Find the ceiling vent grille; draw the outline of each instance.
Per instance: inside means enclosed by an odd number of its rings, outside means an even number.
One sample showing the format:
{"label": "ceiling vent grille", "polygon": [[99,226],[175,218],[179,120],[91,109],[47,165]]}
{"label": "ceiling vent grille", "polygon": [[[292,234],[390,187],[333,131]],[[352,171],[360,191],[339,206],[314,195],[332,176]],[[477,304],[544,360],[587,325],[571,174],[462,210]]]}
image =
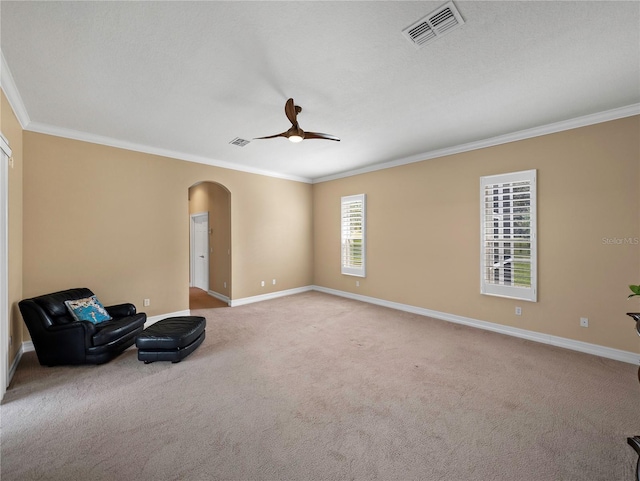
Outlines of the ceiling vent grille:
{"label": "ceiling vent grille", "polygon": [[452,1],[450,1],[403,30],[402,33],[416,48],[420,48],[432,41],[454,30],[464,24],[464,20]]}
{"label": "ceiling vent grille", "polygon": [[246,145],[251,141],[240,138],[237,137],[228,143],[241,147],[247,146]]}

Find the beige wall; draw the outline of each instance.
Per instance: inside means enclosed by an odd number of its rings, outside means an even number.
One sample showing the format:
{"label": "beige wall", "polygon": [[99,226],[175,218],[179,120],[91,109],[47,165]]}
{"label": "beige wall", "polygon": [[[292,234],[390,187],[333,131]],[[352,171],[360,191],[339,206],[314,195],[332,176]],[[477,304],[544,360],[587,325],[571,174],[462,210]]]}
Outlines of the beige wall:
{"label": "beige wall", "polygon": [[[149,315],[163,314],[188,309],[189,265],[189,187],[203,181],[218,182],[231,192],[231,219],[233,300],[281,290],[310,285],[312,280],[312,185],[246,173],[25,131],[24,138],[24,297],[77,286],[91,287],[106,305],[130,300],[141,308],[143,298],[151,298],[151,305],[144,309]],[[260,287],[260,280],[278,278],[278,285]]]}
{"label": "beige wall", "polygon": [[231,210],[230,195],[229,191],[219,184],[211,182],[204,182],[189,188],[189,214],[209,213],[209,245],[212,250],[209,257],[209,290],[230,298],[231,286]]}
{"label": "beige wall", "polygon": [[12,364],[19,350],[24,338],[29,339],[22,321],[17,304],[22,298],[22,260],[23,244],[22,240],[23,204],[22,198],[23,184],[23,152],[22,129],[3,91],[0,97],[0,129],[8,141],[12,150],[13,166],[8,169],[8,197],[9,201],[8,212],[8,291],[9,313],[9,331],[12,341],[9,351],[9,367]]}
{"label": "beige wall", "polygon": [[211,235],[210,236],[210,247],[212,248],[209,277],[210,286],[210,290],[230,298],[232,285],[231,268],[231,203],[230,194],[221,184],[208,183],[210,190],[210,202],[209,206]]}
{"label": "beige wall", "polygon": [[[640,245],[604,243],[603,239],[640,238],[640,120],[635,117],[314,185],[282,180],[29,132],[22,133],[3,96],[2,128],[13,148],[17,169],[10,174],[10,265],[11,301],[73,286],[90,286],[107,304],[129,300],[141,306],[143,298],[150,298],[149,316],[188,309],[189,261],[189,187],[205,181],[218,183],[230,191],[232,300],[313,284],[448,313],[640,353],[640,342],[624,312],[640,310],[638,300],[626,301],[628,284],[640,282]],[[537,168],[538,172],[539,272],[539,302],[532,303],[479,295],[479,176]],[[340,196],[365,192],[368,199],[368,275],[356,289],[355,278],[339,274],[339,206]],[[579,328],[579,317],[589,317],[590,328]],[[514,306],[523,306],[523,316],[514,316]],[[11,329],[20,331],[14,316]],[[23,204],[19,197],[23,177]]]}
{"label": "beige wall", "polygon": [[[640,238],[640,120],[637,116],[559,133],[314,185],[314,280],[317,285],[438,311],[639,353],[640,341],[626,312],[640,310],[640,301],[626,300],[629,284],[640,284],[640,244],[607,244],[603,239]],[[487,175],[519,171],[538,169],[538,303],[479,295],[479,177]],[[361,279],[340,274],[340,196],[367,193],[367,278]],[[579,327],[579,317],[589,317],[589,328]],[[515,305],[523,308],[522,316],[514,316]]]}

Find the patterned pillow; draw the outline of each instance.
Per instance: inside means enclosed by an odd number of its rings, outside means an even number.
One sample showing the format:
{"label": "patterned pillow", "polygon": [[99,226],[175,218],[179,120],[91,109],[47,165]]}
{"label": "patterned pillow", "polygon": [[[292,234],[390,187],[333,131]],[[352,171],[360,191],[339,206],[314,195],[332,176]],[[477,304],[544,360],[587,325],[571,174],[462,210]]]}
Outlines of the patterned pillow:
{"label": "patterned pillow", "polygon": [[80,321],[84,320],[97,324],[112,319],[95,295],[90,297],[76,300],[65,301],[66,306],[75,320]]}

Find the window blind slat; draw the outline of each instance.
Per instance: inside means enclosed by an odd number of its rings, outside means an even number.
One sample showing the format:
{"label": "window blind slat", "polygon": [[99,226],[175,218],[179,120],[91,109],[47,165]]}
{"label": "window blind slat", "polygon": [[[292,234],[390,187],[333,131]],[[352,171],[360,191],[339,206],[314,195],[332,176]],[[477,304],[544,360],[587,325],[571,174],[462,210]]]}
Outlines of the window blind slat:
{"label": "window blind slat", "polygon": [[364,277],[365,273],[365,194],[349,196],[341,198],[341,271],[343,274],[354,275]]}
{"label": "window blind slat", "polygon": [[536,190],[535,185],[536,171],[526,171],[485,177],[481,178],[480,199],[481,225],[481,293],[532,300],[536,300],[536,284],[537,280],[536,265],[537,248],[535,243],[536,221]]}

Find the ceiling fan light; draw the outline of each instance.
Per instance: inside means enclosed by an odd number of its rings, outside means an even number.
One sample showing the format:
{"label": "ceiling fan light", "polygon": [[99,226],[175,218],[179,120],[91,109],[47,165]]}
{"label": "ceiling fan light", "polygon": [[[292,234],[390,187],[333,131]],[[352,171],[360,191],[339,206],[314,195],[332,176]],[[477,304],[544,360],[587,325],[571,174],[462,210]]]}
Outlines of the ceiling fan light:
{"label": "ceiling fan light", "polygon": [[303,139],[304,138],[298,135],[292,135],[287,138],[292,142],[295,143],[301,142]]}

